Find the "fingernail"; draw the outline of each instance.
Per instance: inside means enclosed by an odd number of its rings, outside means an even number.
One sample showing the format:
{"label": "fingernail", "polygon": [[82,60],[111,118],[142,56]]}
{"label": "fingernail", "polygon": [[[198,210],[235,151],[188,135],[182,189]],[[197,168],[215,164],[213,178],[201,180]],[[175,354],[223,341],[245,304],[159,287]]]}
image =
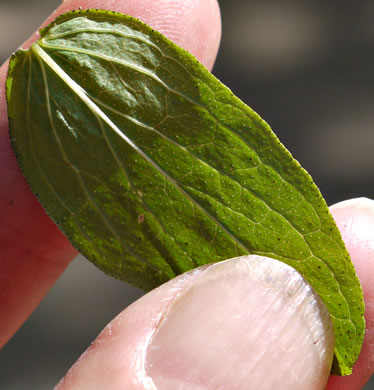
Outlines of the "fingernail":
{"label": "fingernail", "polygon": [[323,303],[301,276],[291,267],[279,261],[259,256],[245,256],[211,265],[176,299],[164,315],[149,344],[146,357],[146,373],[158,390],[241,389],[323,389],[327,382],[333,356],[334,336],[331,319]]}

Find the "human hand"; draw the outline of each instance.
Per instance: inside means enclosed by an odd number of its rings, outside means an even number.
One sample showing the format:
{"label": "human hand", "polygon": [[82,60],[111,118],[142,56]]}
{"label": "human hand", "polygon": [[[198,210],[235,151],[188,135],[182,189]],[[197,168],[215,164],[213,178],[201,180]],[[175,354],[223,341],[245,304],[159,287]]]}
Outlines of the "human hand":
{"label": "human hand", "polygon": [[[75,253],[62,235],[47,218],[29,191],[17,167],[9,147],[7,136],[6,111],[1,101],[0,124],[1,166],[4,171],[2,188],[6,189],[1,199],[0,216],[10,223],[2,224],[1,236],[6,238],[6,251],[0,274],[5,282],[1,298],[5,303],[0,309],[0,323],[3,342],[13,333],[33,309],[69,262]],[[145,388],[141,382],[137,385],[133,383],[139,376],[130,363],[139,361],[140,351],[145,345],[145,341],[155,328],[160,318],[176,294],[191,284],[199,271],[196,271],[182,279],[170,283],[150,294],[122,313],[103,333],[90,351],[71,372],[61,388],[77,387],[92,388]],[[170,38],[196,55],[206,66],[211,67],[215,57],[219,39],[219,15],[214,1],[174,1],[172,6],[169,1],[143,1],[116,2],[114,8],[110,1],[65,2],[59,11],[81,7],[94,7],[115,9],[138,17],[162,32]],[[224,368],[231,367],[230,372],[221,388],[232,388],[230,384],[236,372],[233,365],[245,364],[248,356],[243,356],[240,362],[234,360],[230,362],[227,355],[222,356],[217,353],[210,367],[218,372]],[[334,388],[360,389],[366,379],[361,372],[359,378],[339,378]],[[366,235],[357,235],[352,240],[352,258],[356,245],[362,248],[362,240],[369,242],[371,229],[367,228]],[[229,343],[229,335],[210,329],[210,334],[214,334],[220,344]],[[298,388],[304,388],[305,373],[300,373]],[[251,388],[251,373],[248,369],[246,385],[241,388]],[[354,208],[343,219],[342,225],[348,218],[356,218]],[[358,387],[342,387],[349,379],[353,380]],[[367,260],[373,252],[373,244],[367,246]],[[204,346],[191,344],[195,353]],[[243,317],[243,335],[249,327]],[[2,85],[6,70],[3,66],[1,71]],[[298,351],[301,359],[308,351]],[[191,4],[195,4],[194,12],[189,12]],[[286,382],[282,381],[283,388],[288,388]],[[255,331],[254,325],[250,325],[251,332]],[[199,361],[197,355],[194,364],[198,365]],[[372,350],[367,353],[368,358],[373,354]],[[366,372],[366,378],[370,373],[370,367]],[[367,357],[363,364],[369,365]],[[348,245],[351,236],[346,237]],[[284,365],[287,360],[280,359]],[[105,370],[110,374],[104,375]],[[181,374],[188,375],[188,371]]]}

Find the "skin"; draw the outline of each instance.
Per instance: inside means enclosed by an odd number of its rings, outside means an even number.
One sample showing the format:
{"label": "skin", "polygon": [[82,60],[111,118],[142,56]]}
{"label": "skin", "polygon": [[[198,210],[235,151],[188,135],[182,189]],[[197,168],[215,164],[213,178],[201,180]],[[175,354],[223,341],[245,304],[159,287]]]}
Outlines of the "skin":
{"label": "skin", "polygon": [[[8,65],[7,61],[0,69],[0,247],[1,254],[0,275],[0,348],[7,342],[37,306],[77,253],[71,246],[65,237],[50,220],[30,191],[18,167],[9,143],[4,84]],[[215,0],[98,0],[82,1],[70,0],[64,2],[45,23],[49,23],[59,14],[78,7],[110,9],[135,16],[153,27],[196,56],[208,69],[212,68],[218,49],[221,31],[219,8]],[[374,365],[374,260],[374,207],[370,203],[371,213],[357,200],[334,205],[331,210],[350,253],[363,287],[366,306],[367,331],[362,352],[351,376],[342,378],[331,377],[327,389],[360,390],[373,373]],[[177,288],[160,289],[147,295],[145,299],[126,310],[113,322],[113,329],[118,341],[127,348],[128,356],[123,357],[123,349],[115,348],[113,342],[113,332],[104,331],[94,345],[80,360],[59,388],[70,389],[78,383],[83,384],[98,375],[104,359],[108,364],[131,358],[137,351],[136,341],[155,324],[157,315],[165,309],[167,302],[195,278],[196,272],[186,277],[177,282]],[[110,381],[117,380],[124,389],[134,375],[130,368],[119,376],[114,369]],[[38,38],[36,33],[25,42],[23,47],[27,47]],[[144,305],[155,308],[149,312],[144,312]],[[128,326],[136,318],[136,328]],[[95,344],[100,344],[101,348],[95,348]]]}

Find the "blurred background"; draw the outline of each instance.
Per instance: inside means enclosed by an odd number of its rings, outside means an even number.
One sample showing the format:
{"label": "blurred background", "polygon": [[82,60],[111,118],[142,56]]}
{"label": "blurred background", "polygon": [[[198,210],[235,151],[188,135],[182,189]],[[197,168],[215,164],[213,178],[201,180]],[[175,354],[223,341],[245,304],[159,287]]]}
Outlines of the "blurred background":
{"label": "blurred background", "polygon": [[[310,1],[288,0],[221,0],[223,35],[220,52],[213,73],[237,95],[265,119],[290,151],[311,174],[329,204],[353,197],[364,196],[374,198],[373,174],[374,152],[374,54],[374,2],[369,0],[330,2],[319,0]],[[129,304],[142,295],[141,291],[104,275],[83,258],[77,257],[39,307],[9,343],[0,352],[0,390],[51,389],[109,321]],[[0,62],[4,61],[41,23],[59,4],[60,0],[0,0]],[[364,389],[374,389],[374,379]]]}

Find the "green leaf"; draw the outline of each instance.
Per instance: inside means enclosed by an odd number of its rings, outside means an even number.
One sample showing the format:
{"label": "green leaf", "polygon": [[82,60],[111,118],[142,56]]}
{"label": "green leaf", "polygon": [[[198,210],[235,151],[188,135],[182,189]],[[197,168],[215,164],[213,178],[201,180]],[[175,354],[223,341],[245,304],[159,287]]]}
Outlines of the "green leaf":
{"label": "green leaf", "polygon": [[364,331],[362,290],[339,232],[320,193],[310,177],[291,156],[264,121],[215,78],[191,55],[136,19],[109,11],[89,10],[64,14],[41,32],[41,39],[28,50],[20,50],[11,59],[7,83],[7,95],[11,140],[21,168],[32,189],[48,213],[76,248],[105,272],[148,290],[194,267],[249,253],[263,255],[284,261],[299,271],[325,302],[334,322],[336,345],[333,373],[349,374],[361,348]]}

